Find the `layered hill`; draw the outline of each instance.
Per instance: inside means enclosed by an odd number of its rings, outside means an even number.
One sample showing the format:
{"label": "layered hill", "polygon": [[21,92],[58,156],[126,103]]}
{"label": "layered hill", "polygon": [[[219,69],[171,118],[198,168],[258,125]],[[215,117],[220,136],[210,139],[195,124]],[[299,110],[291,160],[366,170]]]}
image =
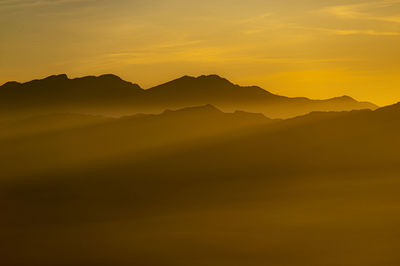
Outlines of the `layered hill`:
{"label": "layered hill", "polygon": [[[68,115],[68,125],[65,129],[48,126],[30,136],[23,135],[0,139],[0,160],[2,164],[0,184],[0,210],[4,217],[0,222],[0,254],[4,265],[182,265],[252,265],[257,266],[273,264],[278,266],[345,265],[350,261],[353,266],[376,265],[396,265],[400,256],[390,248],[397,245],[398,226],[399,186],[399,165],[400,103],[373,111],[367,110],[344,112],[314,112],[304,116],[286,120],[270,120],[260,115],[240,112],[227,114],[209,105],[166,112],[156,115],[137,115],[104,121],[95,118]],[[58,119],[38,117],[22,123],[17,128],[30,127],[35,124],[28,121],[54,121]]]}
{"label": "layered hill", "polygon": [[186,76],[146,90],[142,89],[139,85],[127,82],[114,75],[93,76],[73,79],[69,79],[66,75],[58,75],[39,80],[35,80],[27,83],[9,82],[0,87],[0,114],[3,118],[6,114],[38,114],[60,112],[67,112],[112,115],[125,115],[137,113],[157,113],[169,109],[176,109],[201,105],[211,104],[224,111],[231,112],[238,110],[260,113],[272,118],[282,118],[298,116],[314,111],[337,111],[363,109],[373,109],[377,108],[374,104],[366,102],[359,102],[350,97],[345,96],[324,100],[313,100],[306,98],[291,98],[273,94],[259,87],[253,86],[245,87],[234,84],[227,80],[216,75],[193,77]]}
{"label": "layered hill", "polygon": [[[240,266],[245,265],[307,266],[312,265],[398,265],[400,257],[395,250],[400,232],[398,214],[400,203],[399,188],[400,104],[372,110],[322,112],[331,103],[336,109],[342,102],[346,108],[366,107],[348,97],[319,101],[278,96],[256,87],[240,87],[216,76],[186,77],[146,90],[113,76],[90,77],[88,82],[109,80],[113,86],[100,87],[110,99],[90,97],[98,91],[92,86],[86,91],[81,79],[71,80],[64,75],[47,79],[48,87],[12,83],[6,84],[8,108],[3,108],[3,112],[10,109],[42,112],[87,110],[85,115],[73,113],[53,113],[37,115],[29,111],[30,117],[0,121],[0,211],[3,215],[0,221],[0,256],[4,265],[16,266],[49,265],[94,265],[115,266],[138,265],[191,265],[195,266],[224,265]],[[307,102],[295,112],[317,109],[308,114],[288,119],[270,119],[261,114],[238,111],[227,113],[224,109],[271,108],[262,112],[279,112],[271,102],[276,100],[284,106],[293,106],[294,102]],[[157,114],[135,114],[117,118],[89,115],[87,113],[129,113],[134,113],[151,110]],[[52,106],[50,99],[58,96],[56,83],[61,79],[65,85],[60,89],[65,94]],[[32,102],[25,98],[25,104],[11,105],[27,92],[32,96]],[[50,98],[46,98],[50,89],[55,88]],[[207,102],[218,102],[219,109]],[[80,88],[69,96],[75,86]],[[26,92],[17,95],[14,90]],[[182,104],[184,108],[173,108]]]}
{"label": "layered hill", "polygon": [[[95,163],[99,160],[108,160],[127,153],[134,154],[139,157],[150,151],[159,151],[183,144],[198,143],[201,139],[219,136],[228,138],[234,132],[245,129],[250,130],[260,126],[278,122],[262,115],[237,111],[233,113],[225,113],[211,105],[192,107],[176,110],[167,110],[159,114],[140,114],[118,118],[73,114],[57,114],[42,116],[37,116],[0,124],[0,160],[8,167],[3,167],[2,172],[3,178],[9,178],[24,174],[34,173],[51,169],[67,169],[75,165]],[[21,162],[25,167],[20,167]]]}

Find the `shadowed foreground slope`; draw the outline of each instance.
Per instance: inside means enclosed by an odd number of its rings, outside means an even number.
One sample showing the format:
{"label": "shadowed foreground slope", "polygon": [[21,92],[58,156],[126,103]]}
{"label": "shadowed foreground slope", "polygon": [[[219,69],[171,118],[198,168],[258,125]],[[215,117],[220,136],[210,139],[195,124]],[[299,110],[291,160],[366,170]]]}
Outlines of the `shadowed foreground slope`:
{"label": "shadowed foreground slope", "polygon": [[[400,261],[398,237],[400,233],[399,158],[400,104],[372,111],[358,111],[335,113],[313,113],[303,117],[282,121],[271,121],[261,116],[241,113],[225,114],[210,106],[165,113],[155,116],[135,116],[86,127],[65,130],[57,135],[25,137],[4,140],[2,148],[22,156],[22,166],[33,160],[44,170],[24,174],[8,163],[4,165],[10,174],[17,172],[18,178],[3,178],[0,187],[1,234],[0,255],[3,265],[208,265],[267,265],[288,266],[355,265],[359,266],[398,265]],[[71,145],[75,156],[81,156],[81,164],[71,164],[67,147]],[[100,158],[87,153],[90,149],[114,151]],[[64,163],[70,166],[65,169],[51,167]],[[63,143],[62,148],[51,149],[57,143]],[[24,146],[16,152],[14,144]],[[42,161],[53,160],[49,167]],[[161,141],[153,147],[152,140]],[[84,160],[96,162],[85,165]],[[7,153],[3,152],[2,159],[6,159]]]}

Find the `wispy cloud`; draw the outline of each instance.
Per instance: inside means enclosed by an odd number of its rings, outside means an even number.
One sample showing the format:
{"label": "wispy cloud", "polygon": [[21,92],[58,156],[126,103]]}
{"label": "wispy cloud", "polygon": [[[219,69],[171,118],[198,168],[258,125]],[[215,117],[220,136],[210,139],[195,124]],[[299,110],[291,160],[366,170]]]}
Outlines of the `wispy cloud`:
{"label": "wispy cloud", "polygon": [[346,30],[328,29],[322,29],[325,31],[330,32],[337,35],[362,35],[381,36],[400,36],[400,32],[389,32],[385,31],[365,30]]}
{"label": "wispy cloud", "polygon": [[376,10],[380,9],[391,8],[400,5],[400,0],[383,0],[381,1],[365,2],[357,4],[342,5],[332,6],[325,8],[319,11],[321,12],[343,18],[352,19],[368,20],[379,21],[384,21],[389,22],[400,23],[400,15],[377,15]]}
{"label": "wispy cloud", "polygon": [[55,6],[65,4],[75,3],[86,2],[93,2],[98,0],[2,0],[4,1],[0,1],[0,9],[11,8],[21,8],[34,7],[51,6]]}
{"label": "wispy cloud", "polygon": [[259,23],[261,21],[265,20],[265,19],[270,17],[273,15],[270,13],[264,13],[262,14],[250,17],[240,19],[236,20],[236,23],[239,24],[246,24]]}
{"label": "wispy cloud", "polygon": [[324,32],[329,34],[338,35],[360,35],[381,36],[400,36],[400,32],[390,31],[380,31],[369,29],[337,29],[333,28],[313,27],[306,27],[296,26],[297,29],[301,29],[308,30]]}

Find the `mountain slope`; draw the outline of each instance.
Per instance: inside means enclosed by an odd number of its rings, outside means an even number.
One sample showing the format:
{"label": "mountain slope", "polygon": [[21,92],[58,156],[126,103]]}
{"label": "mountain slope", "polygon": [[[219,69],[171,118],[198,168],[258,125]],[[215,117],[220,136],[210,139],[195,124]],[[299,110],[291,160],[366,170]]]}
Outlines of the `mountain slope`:
{"label": "mountain slope", "polygon": [[[7,133],[3,137],[0,133],[0,159],[4,165],[2,169],[2,178],[9,178],[25,174],[49,171],[51,169],[61,169],[72,168],[77,165],[84,165],[94,163],[102,159],[106,160],[128,153],[133,153],[142,156],[148,151],[172,147],[179,144],[192,142],[201,143],[201,139],[217,136],[223,136],[230,139],[230,133],[239,130],[250,130],[256,127],[276,122],[260,114],[254,114],[242,112],[225,113],[210,105],[193,107],[172,111],[168,110],[160,114],[154,115],[140,114],[132,116],[111,119],[102,117],[75,115],[62,115],[58,114],[45,116],[40,116],[23,120],[17,123],[3,123],[2,129]],[[21,169],[20,164],[25,165]]]}
{"label": "mountain slope", "polygon": [[127,82],[114,75],[103,75],[98,77],[90,76],[80,78],[70,79],[64,74],[51,76],[41,80],[35,80],[25,83],[9,82],[0,87],[0,114],[4,118],[8,114],[18,114],[25,115],[45,114],[59,112],[85,113],[98,114],[104,113],[111,114],[120,107],[128,106],[132,104],[132,100],[137,99],[143,91],[138,85]]}
{"label": "mountain slope", "polygon": [[225,111],[231,111],[239,109],[251,112],[263,112],[267,117],[280,118],[302,115],[313,111],[337,111],[363,109],[375,109],[376,105],[365,102],[359,102],[348,96],[343,96],[325,100],[311,100],[307,98],[292,98],[276,95],[255,86],[249,87],[244,87],[234,84],[227,80],[216,75],[208,75],[210,76],[190,77],[186,76],[164,84],[146,90],[156,102],[156,104],[162,108],[177,107],[182,107],[186,105],[196,105],[209,103],[221,108]]}
{"label": "mountain slope", "polygon": [[[282,121],[268,121],[232,128],[234,114],[225,114],[211,106],[205,106],[165,112],[159,115],[135,115],[84,128],[67,130],[63,133],[19,138],[0,150],[3,176],[14,165],[17,170],[28,170],[20,178],[0,179],[0,209],[4,217],[0,221],[0,255],[5,265],[102,265],[106,266],[145,265],[192,265],[196,266],[221,265],[285,266],[350,265],[354,266],[397,265],[400,257],[393,247],[398,247],[399,221],[399,164],[400,104],[372,111],[366,110],[336,113],[315,112],[305,116]],[[63,168],[61,163],[70,162],[71,158],[80,160],[81,164]],[[252,117],[258,122],[263,116],[242,113],[236,113],[245,116],[244,123]],[[94,156],[102,152],[105,157],[101,160]],[[46,172],[33,167],[48,167]]]}
{"label": "mountain slope", "polygon": [[15,138],[24,136],[28,136],[52,132],[62,131],[64,130],[83,127],[90,125],[99,124],[107,122],[113,119],[112,118],[97,116],[76,114],[64,113],[58,114],[52,114],[28,117],[26,118],[0,122],[0,140],[6,138]]}
{"label": "mountain slope", "polygon": [[98,77],[89,77],[70,79],[65,75],[58,75],[21,84],[16,82],[9,82],[0,87],[0,116],[4,117],[8,114],[39,114],[61,112],[86,113],[108,115],[125,115],[137,113],[159,113],[166,109],[178,109],[193,106],[211,104],[225,111],[230,112],[241,110],[257,113],[262,113],[268,117],[279,118],[291,117],[305,114],[314,111],[338,111],[358,109],[376,109],[374,104],[363,102],[359,102],[347,96],[339,97],[326,100],[312,100],[305,98],[292,98],[276,95],[255,86],[247,87],[236,85],[227,80],[216,75],[193,77],[186,76],[146,90],[141,89],[138,85],[127,82],[114,75],[105,75]]}

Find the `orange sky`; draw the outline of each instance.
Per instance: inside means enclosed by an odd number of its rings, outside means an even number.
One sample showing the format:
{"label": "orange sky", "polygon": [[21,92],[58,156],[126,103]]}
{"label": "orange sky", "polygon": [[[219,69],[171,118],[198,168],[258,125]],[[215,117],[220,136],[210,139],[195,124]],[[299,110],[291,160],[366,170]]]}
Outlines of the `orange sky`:
{"label": "orange sky", "polygon": [[272,92],[290,96],[305,96],[313,98],[326,98],[346,94],[361,100],[368,100],[383,105],[400,101],[400,0],[343,1],[335,0],[205,0],[201,1],[175,0],[0,0],[0,84],[10,80],[25,81],[59,73],[66,73],[71,77],[107,73],[114,73],[145,88],[184,75],[218,74],[243,85],[258,85]]}

